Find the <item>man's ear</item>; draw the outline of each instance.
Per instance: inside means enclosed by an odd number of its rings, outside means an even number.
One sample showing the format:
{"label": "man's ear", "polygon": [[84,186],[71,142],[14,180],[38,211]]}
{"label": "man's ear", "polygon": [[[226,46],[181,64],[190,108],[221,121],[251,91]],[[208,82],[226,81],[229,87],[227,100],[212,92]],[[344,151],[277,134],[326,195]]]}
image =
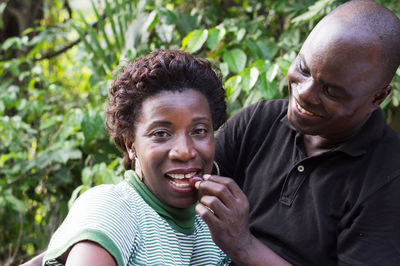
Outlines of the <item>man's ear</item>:
{"label": "man's ear", "polygon": [[384,88],[377,91],[374,96],[373,102],[372,102],[375,109],[379,107],[380,105],[386,98],[390,93],[392,89],[391,85],[389,85]]}

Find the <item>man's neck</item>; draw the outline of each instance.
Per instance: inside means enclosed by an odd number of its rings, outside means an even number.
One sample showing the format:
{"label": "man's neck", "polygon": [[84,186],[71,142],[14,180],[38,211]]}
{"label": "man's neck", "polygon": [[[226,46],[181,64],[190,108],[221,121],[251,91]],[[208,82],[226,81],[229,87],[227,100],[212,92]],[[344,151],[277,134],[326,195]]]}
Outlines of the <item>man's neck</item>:
{"label": "man's neck", "polygon": [[314,135],[304,135],[303,137],[303,141],[306,153],[309,157],[318,155],[329,151],[335,148],[336,148],[345,142],[344,140],[342,141],[335,141],[333,142],[327,139],[320,136]]}

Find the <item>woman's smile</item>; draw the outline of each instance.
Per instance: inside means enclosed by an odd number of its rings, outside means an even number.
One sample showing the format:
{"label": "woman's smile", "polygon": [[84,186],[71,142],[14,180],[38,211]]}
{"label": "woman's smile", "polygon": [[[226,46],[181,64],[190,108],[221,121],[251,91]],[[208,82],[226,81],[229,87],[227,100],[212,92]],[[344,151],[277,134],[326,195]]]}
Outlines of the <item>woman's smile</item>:
{"label": "woman's smile", "polygon": [[175,169],[177,170],[173,170],[166,174],[166,176],[169,180],[170,183],[172,187],[172,189],[174,189],[178,192],[182,192],[184,193],[195,189],[191,181],[192,178],[200,175],[201,172],[200,169]]}

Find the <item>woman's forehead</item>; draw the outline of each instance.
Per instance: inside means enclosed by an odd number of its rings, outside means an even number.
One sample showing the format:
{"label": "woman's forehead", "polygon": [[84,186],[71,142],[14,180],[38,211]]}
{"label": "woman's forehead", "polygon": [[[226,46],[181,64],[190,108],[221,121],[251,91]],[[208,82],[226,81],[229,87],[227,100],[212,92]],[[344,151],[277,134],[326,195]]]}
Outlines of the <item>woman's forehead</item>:
{"label": "woman's forehead", "polygon": [[172,118],[170,117],[175,115],[184,116],[195,116],[211,117],[210,107],[206,98],[202,93],[192,89],[188,89],[181,91],[164,91],[156,94],[151,97],[143,101],[140,119],[151,120],[167,117]]}

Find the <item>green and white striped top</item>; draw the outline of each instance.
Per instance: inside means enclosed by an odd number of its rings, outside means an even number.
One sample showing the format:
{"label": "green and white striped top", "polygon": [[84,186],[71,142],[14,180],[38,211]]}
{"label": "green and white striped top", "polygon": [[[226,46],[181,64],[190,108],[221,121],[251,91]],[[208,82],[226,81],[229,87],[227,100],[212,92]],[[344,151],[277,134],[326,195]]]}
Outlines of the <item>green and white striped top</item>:
{"label": "green and white striped top", "polygon": [[230,260],[212,241],[207,225],[194,211],[194,206],[184,210],[171,207],[159,201],[137,177],[132,170],[125,173],[126,180],[116,185],[101,185],[90,189],[81,195],[73,206],[62,224],[53,235],[43,261],[43,265],[58,265],[56,259],[63,254],[77,242],[85,240],[89,240],[98,243],[112,255],[119,266],[124,265],[221,265],[228,264]]}

